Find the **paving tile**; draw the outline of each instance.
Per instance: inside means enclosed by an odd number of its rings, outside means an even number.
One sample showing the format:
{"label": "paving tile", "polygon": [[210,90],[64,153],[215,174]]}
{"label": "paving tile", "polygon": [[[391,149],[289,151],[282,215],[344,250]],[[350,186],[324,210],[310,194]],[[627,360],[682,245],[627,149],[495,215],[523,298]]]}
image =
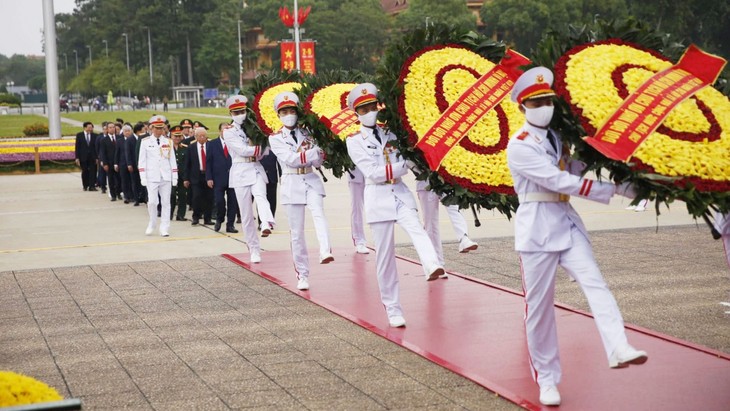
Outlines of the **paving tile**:
{"label": "paving tile", "polygon": [[292,388],[311,387],[319,387],[332,385],[337,386],[343,384],[344,382],[339,376],[327,371],[316,371],[312,372],[307,372],[292,374],[283,374],[272,376],[274,382],[288,390]]}
{"label": "paving tile", "polygon": [[116,392],[112,394],[107,394],[95,395],[91,394],[78,397],[83,401],[83,410],[125,409],[136,410],[151,409],[147,399],[136,389],[124,392]]}
{"label": "paving tile", "polygon": [[269,376],[273,377],[286,375],[310,373],[318,373],[329,372],[325,368],[315,361],[303,359],[303,360],[288,362],[277,362],[265,364],[259,364],[258,366],[262,372]]}
{"label": "paving tile", "polygon": [[444,404],[448,406],[455,403],[448,399],[436,391],[429,389],[422,389],[418,390],[390,390],[383,393],[370,394],[375,400],[391,409],[410,408],[419,408]]}
{"label": "paving tile", "polygon": [[281,388],[281,387],[269,378],[265,377],[249,378],[241,380],[234,380],[226,378],[222,378],[216,381],[212,381],[203,376],[203,378],[219,395],[223,395],[270,390],[275,390]]}
{"label": "paving tile", "polygon": [[276,406],[280,403],[290,403],[292,399],[287,392],[280,388],[275,389],[227,394],[221,394],[219,397],[233,409],[242,408],[249,408],[267,406]]}
{"label": "paving tile", "polygon": [[218,397],[200,397],[198,398],[182,400],[161,402],[153,401],[152,405],[156,411],[162,411],[197,410],[213,411],[218,410],[227,410],[231,409]]}

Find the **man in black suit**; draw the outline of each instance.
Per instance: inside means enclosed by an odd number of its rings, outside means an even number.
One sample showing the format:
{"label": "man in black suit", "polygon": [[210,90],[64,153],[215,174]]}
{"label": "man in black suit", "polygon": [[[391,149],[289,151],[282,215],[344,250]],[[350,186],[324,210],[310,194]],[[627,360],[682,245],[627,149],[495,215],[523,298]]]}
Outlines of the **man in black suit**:
{"label": "man in black suit", "polygon": [[140,177],[138,167],[137,147],[141,138],[142,131],[144,127],[144,123],[138,123],[133,127],[131,137],[125,141],[125,151],[124,149],[127,165],[127,169],[130,176],[132,198],[134,201],[134,206],[138,206],[143,197]]}
{"label": "man in black suit", "polygon": [[95,146],[96,154],[97,158],[96,162],[98,171],[96,185],[101,188],[101,193],[106,195],[107,189],[107,175],[104,169],[101,165],[102,150],[102,146],[101,141],[106,136],[108,128],[112,123],[106,122],[102,122],[102,133],[97,136],[97,140]]}
{"label": "man in black suit", "polygon": [[83,130],[76,135],[75,150],[75,164],[81,168],[81,178],[84,191],[96,191],[96,175],[97,171],[96,162],[97,158],[96,149],[96,142],[97,136],[93,131],[93,124],[87,121],[83,123]]}
{"label": "man in black suit", "polygon": [[118,174],[115,170],[115,157],[117,142],[117,136],[115,133],[115,126],[112,122],[107,125],[107,134],[101,137],[99,155],[100,153],[100,163],[107,176],[107,183],[109,190],[111,201],[115,201],[121,197],[119,190],[118,179]]}
{"label": "man in black suit", "polygon": [[206,129],[200,128],[195,131],[195,142],[189,145],[186,157],[186,167],[185,165],[186,179],[184,182],[185,187],[191,189],[193,209],[192,225],[198,225],[201,217],[203,217],[205,225],[213,225],[212,219],[213,197],[213,190],[208,184],[206,178],[207,155],[209,147]]}
{"label": "man in black suit", "polygon": [[[214,228],[216,232],[220,230],[223,222],[226,221],[226,205],[227,207],[227,217],[226,232],[231,233],[237,233],[238,231],[234,225],[238,208],[235,191],[235,189],[229,187],[229,173],[232,163],[232,159],[228,151],[222,132],[219,137],[208,144],[210,150],[207,157],[206,177],[208,186],[213,187],[216,211],[216,222]],[[219,126],[220,132],[223,126]]]}
{"label": "man in black suit", "polygon": [[266,196],[270,206],[273,215],[275,215],[277,200],[277,191],[278,181],[281,174],[281,169],[276,156],[271,150],[261,158],[260,163],[264,168],[269,182],[266,185]]}
{"label": "man in black suit", "polygon": [[132,181],[127,154],[127,142],[134,140],[131,125],[126,124],[121,128],[122,135],[117,138],[117,141],[115,155],[115,169],[118,173],[121,184],[121,191],[124,197],[124,203],[127,204],[134,198],[132,191]]}

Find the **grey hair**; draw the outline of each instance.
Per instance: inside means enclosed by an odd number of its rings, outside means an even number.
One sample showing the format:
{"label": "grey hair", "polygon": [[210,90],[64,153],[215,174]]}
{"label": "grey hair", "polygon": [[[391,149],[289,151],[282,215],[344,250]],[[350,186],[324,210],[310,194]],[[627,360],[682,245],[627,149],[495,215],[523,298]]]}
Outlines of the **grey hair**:
{"label": "grey hair", "polygon": [[131,132],[133,131],[131,126],[125,124],[121,129],[122,132],[127,131],[127,130]]}

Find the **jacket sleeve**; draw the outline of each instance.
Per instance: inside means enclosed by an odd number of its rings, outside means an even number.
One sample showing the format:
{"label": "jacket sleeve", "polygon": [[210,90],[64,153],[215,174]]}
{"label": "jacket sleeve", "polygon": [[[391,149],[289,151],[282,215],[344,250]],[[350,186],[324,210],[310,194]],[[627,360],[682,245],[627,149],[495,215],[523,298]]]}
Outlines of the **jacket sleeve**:
{"label": "jacket sleeve", "polygon": [[252,157],[257,155],[258,151],[260,151],[260,146],[249,145],[249,141],[244,132],[243,137],[235,132],[235,129],[231,128],[225,130],[223,136],[226,142],[229,152],[232,157]]}
{"label": "jacket sleeve", "polygon": [[222,151],[220,142],[209,142],[208,146],[209,148],[208,154],[206,157],[206,166],[205,177],[206,181],[210,180],[214,180],[213,176],[215,165],[219,154],[222,155]]}
{"label": "jacket sleeve", "polygon": [[[169,155],[170,161],[170,168],[172,171],[171,181],[175,184],[178,182],[178,172],[179,174],[177,160],[174,151],[175,150],[171,148],[170,157]],[[172,147],[172,141],[169,141],[169,143]]]}
{"label": "jacket sleeve", "polygon": [[142,180],[146,180],[146,163],[147,165],[146,156],[146,152],[147,151],[142,148],[142,141],[141,139],[139,145],[138,165],[138,170],[140,174],[140,179]]}
{"label": "jacket sleeve", "polygon": [[81,159],[82,157],[80,152],[82,139],[84,139],[84,134],[80,133],[76,135],[75,148],[75,159]]}
{"label": "jacket sleeve", "polygon": [[198,154],[192,151],[193,144],[192,146],[192,144],[187,147],[185,155],[185,164],[180,168],[183,168],[183,173],[185,177],[185,181],[190,181],[190,177],[191,173],[190,172],[192,168],[192,156]]}
{"label": "jacket sleeve", "polygon": [[315,162],[319,160],[321,149],[317,147],[301,152],[295,152],[291,151],[289,146],[284,142],[282,138],[277,135],[270,138],[270,146],[277,158],[289,167],[295,168],[300,167],[306,167],[313,166]]}
{"label": "jacket sleeve", "polygon": [[392,179],[401,177],[407,173],[408,169],[405,161],[400,161],[385,165],[381,165],[369,154],[364,150],[362,142],[354,140],[361,137],[349,137],[346,141],[348,153],[353,162],[363,174],[365,178],[375,183],[382,183]]}

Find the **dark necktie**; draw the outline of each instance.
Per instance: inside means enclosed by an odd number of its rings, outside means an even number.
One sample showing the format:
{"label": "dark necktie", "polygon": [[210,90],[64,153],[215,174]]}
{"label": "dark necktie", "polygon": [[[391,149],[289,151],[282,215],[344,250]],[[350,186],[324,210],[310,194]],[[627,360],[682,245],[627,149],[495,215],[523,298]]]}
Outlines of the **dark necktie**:
{"label": "dark necktie", "polygon": [[86,137],[87,146],[88,145],[90,145],[90,136],[87,132]]}
{"label": "dark necktie", "polygon": [[382,141],[379,135],[377,127],[376,126],[373,130],[373,134],[374,136],[381,145],[382,143]]}
{"label": "dark necktie", "polygon": [[557,141],[555,136],[549,129],[547,132],[547,137],[553,149],[556,154],[558,153],[557,146]]}
{"label": "dark necktie", "polygon": [[114,136],[112,135],[110,135],[110,139],[111,139],[113,145],[115,145],[116,141],[114,140],[116,140]]}
{"label": "dark necktie", "polygon": [[297,138],[296,133],[294,129],[292,129],[291,132],[291,136],[297,144],[299,143]]}

